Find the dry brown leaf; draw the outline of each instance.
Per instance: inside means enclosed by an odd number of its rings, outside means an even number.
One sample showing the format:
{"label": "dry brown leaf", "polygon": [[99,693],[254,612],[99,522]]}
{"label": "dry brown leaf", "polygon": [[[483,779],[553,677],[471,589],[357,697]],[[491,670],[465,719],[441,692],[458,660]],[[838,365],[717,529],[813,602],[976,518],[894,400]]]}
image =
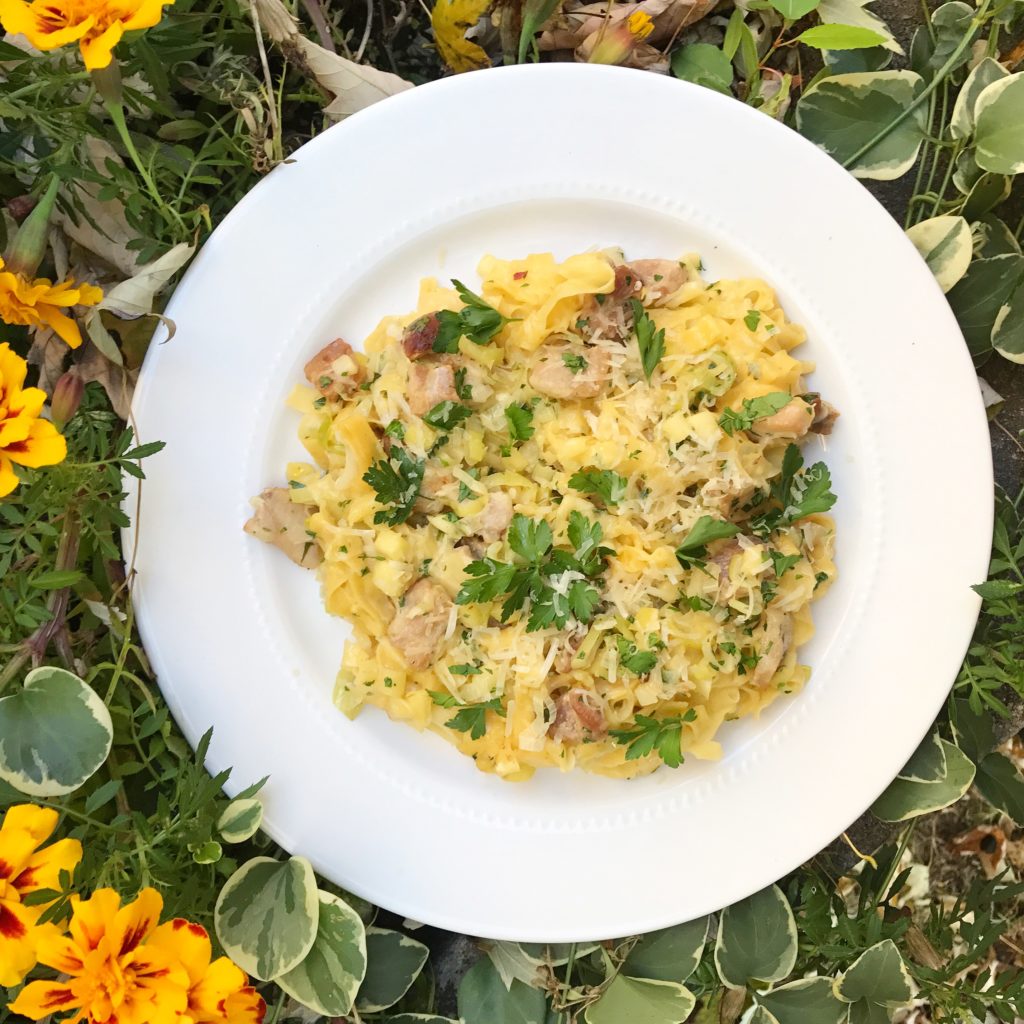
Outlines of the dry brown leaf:
{"label": "dry brown leaf", "polygon": [[280,45],[287,55],[335,98],[325,107],[325,114],[336,120],[340,120],[382,99],[413,87],[412,83],[396,75],[381,71],[371,66],[356,63],[329,51],[301,35],[296,19],[289,13],[280,0],[252,0],[252,9],[260,27],[269,37]]}
{"label": "dry brown leaf", "polygon": [[131,398],[137,378],[137,371],[127,371],[104,357],[94,345],[87,345],[81,350],[77,366],[83,380],[87,383],[95,381],[103,387],[116,414],[124,420],[129,419]]}
{"label": "dry brown leaf", "polygon": [[973,855],[977,857],[987,878],[992,879],[1006,867],[1006,836],[1002,829],[996,826],[980,825],[953,838],[950,842],[952,852],[961,856]]}
{"label": "dry brown leaf", "polygon": [[62,374],[65,360],[70,350],[65,342],[58,337],[50,328],[34,331],[31,347],[26,357],[29,364],[39,367],[39,378],[36,385],[51,395],[54,385]]}
{"label": "dry brown leaf", "polygon": [[702,19],[714,9],[718,0],[641,0],[637,3],[613,3],[609,14],[609,4],[604,2],[584,4],[567,10],[539,38],[539,49],[546,50],[580,49],[583,54],[592,51],[597,42],[597,34],[627,19],[636,12],[643,12],[653,20],[654,28],[646,42],[655,48],[664,47],[683,29]]}
{"label": "dry brown leaf", "polygon": [[466,38],[466,32],[474,26],[490,5],[490,0],[437,0],[431,14],[431,23],[438,52],[445,64],[456,72],[476,70],[490,65],[490,60],[486,52],[477,44]]}

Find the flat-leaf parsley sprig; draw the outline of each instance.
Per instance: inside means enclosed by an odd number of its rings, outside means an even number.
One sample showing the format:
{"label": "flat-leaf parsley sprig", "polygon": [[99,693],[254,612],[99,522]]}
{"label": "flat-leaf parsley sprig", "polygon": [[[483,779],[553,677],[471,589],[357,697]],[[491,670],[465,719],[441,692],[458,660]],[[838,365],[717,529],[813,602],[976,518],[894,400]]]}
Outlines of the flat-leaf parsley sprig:
{"label": "flat-leaf parsley sprig", "polygon": [[486,731],[486,712],[491,711],[504,719],[507,713],[500,698],[494,698],[488,701],[474,704],[461,704],[455,696],[441,691],[428,691],[435,705],[445,708],[460,708],[445,724],[446,727],[458,732],[469,732],[470,738],[476,740],[482,738]]}
{"label": "flat-leaf parsley sprig", "polygon": [[635,760],[656,752],[667,767],[675,768],[682,764],[684,759],[681,750],[681,729],[683,724],[696,720],[696,711],[691,708],[682,715],[672,715],[659,718],[637,714],[632,728],[610,730],[610,734],[618,744],[627,745],[625,760]]}
{"label": "flat-leaf parsley sprig", "polygon": [[392,443],[388,458],[374,462],[363,476],[363,480],[375,490],[378,502],[387,507],[376,512],[374,516],[374,523],[395,526],[407,520],[420,493],[426,462],[413,456],[401,445]]}
{"label": "flat-leaf parsley sprig", "polygon": [[784,455],[780,477],[772,487],[771,496],[780,506],[751,520],[751,532],[765,538],[774,530],[788,526],[808,516],[830,510],[836,501],[836,496],[831,490],[831,477],[827,467],[822,461],[802,470],[805,461],[797,444],[790,444]]}
{"label": "flat-leaf parsley sprig", "polygon": [[636,334],[642,367],[648,381],[650,381],[654,370],[664,354],[665,340],[665,332],[664,328],[656,330],[653,321],[644,309],[639,300],[632,298],[631,303],[634,316],[634,329]]}
{"label": "flat-leaf parsley sprig", "polygon": [[485,603],[504,597],[500,619],[505,622],[516,612],[529,606],[528,632],[552,626],[563,628],[570,617],[589,623],[600,600],[600,593],[593,582],[605,571],[608,557],[615,551],[600,544],[603,534],[601,525],[576,511],[570,514],[567,534],[571,549],[553,547],[553,536],[549,524],[517,514],[513,517],[508,534],[508,544],[522,562],[500,562],[490,557],[472,562],[464,570],[471,577],[461,587],[456,597],[456,604]]}
{"label": "flat-leaf parsley sprig", "polygon": [[464,304],[464,308],[457,313],[449,310],[437,311],[439,326],[433,345],[433,351],[443,353],[454,353],[458,351],[459,339],[464,336],[477,345],[487,345],[507,323],[512,322],[457,280],[453,279],[452,283]]}

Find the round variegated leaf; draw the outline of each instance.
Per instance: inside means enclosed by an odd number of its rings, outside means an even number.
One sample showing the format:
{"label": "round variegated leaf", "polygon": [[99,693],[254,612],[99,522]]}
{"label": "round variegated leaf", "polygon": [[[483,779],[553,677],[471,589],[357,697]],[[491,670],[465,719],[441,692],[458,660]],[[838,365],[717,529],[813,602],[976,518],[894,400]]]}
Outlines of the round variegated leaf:
{"label": "round variegated leaf", "polygon": [[979,95],[990,84],[1008,76],[1009,72],[997,61],[989,57],[984,57],[969,74],[959,92],[952,113],[949,129],[954,139],[966,139],[973,133],[975,122],[975,108]]}
{"label": "round variegated leaf", "polygon": [[366,929],[366,946],[368,966],[357,996],[356,1006],[360,1012],[374,1012],[386,1009],[402,998],[422,969],[427,959],[429,951],[425,945],[397,931],[373,927]]}
{"label": "round variegated leaf", "polygon": [[887,1007],[894,1008],[908,1003],[913,998],[913,984],[906,966],[898,949],[890,939],[886,939],[869,948],[857,959],[845,973],[836,978],[833,987],[834,994],[843,1002],[854,1003],[862,1000]]}
{"label": "round variegated leaf", "polygon": [[922,222],[910,228],[906,233],[930,268],[943,291],[947,293],[966,272],[971,261],[973,253],[971,230],[966,220],[960,216],[940,216]]}
{"label": "round variegated leaf", "polygon": [[1001,356],[1015,363],[1024,363],[1024,283],[1020,283],[998,311],[993,325],[992,340],[993,347]]}
{"label": "round variegated leaf", "polygon": [[899,822],[946,807],[962,797],[972,783],[975,773],[975,765],[959,748],[945,740],[940,739],[945,754],[946,770],[942,778],[931,782],[920,782],[897,778],[875,802],[870,810],[883,821]]}
{"label": "round variegated leaf", "polygon": [[89,779],[106,760],[112,743],[113,729],[109,711],[99,696],[73,673],[56,667],[40,667],[28,673],[22,690],[0,699],[0,777],[22,793],[36,797],[53,797],[73,792]]}
{"label": "round variegated leaf", "polygon": [[312,867],[305,858],[293,857],[281,862],[265,857],[256,857],[244,864],[230,877],[219,895],[214,912],[215,933],[228,956],[246,972],[261,980],[268,980],[289,971],[301,962],[313,945],[316,936],[319,911],[318,892]]}
{"label": "round variegated leaf", "polygon": [[511,987],[513,981],[517,980],[531,986],[545,974],[544,960],[531,956],[519,943],[496,941],[487,943],[484,948],[487,955],[493,964],[507,989]]}
{"label": "round variegated leaf", "polygon": [[731,988],[745,988],[751,981],[778,982],[790,974],[795,964],[798,947],[798,938],[795,920],[788,901],[778,886],[773,885],[722,911],[715,950],[715,963],[722,981]]}
{"label": "round variegated leaf", "polygon": [[312,947],[300,963],[288,972],[274,978],[276,984],[303,1005],[327,1017],[339,1017],[349,1013],[366,972],[367,956],[364,924],[358,914],[339,897],[319,890],[319,912],[316,936]]}
{"label": "round variegated leaf", "polygon": [[688,979],[699,963],[706,939],[709,922],[707,917],[644,935],[633,946],[623,966],[623,973],[631,977],[682,983]]}
{"label": "round variegated leaf", "polygon": [[588,955],[598,948],[598,943],[555,943],[551,944],[531,943],[519,943],[520,946],[526,955],[538,963],[547,963],[553,966],[560,966],[566,964],[570,958],[578,960]]}
{"label": "round variegated leaf", "polygon": [[240,843],[252,837],[258,830],[262,821],[263,809],[261,802],[257,798],[234,799],[223,812],[217,822],[217,829],[224,841],[228,843]]}
{"label": "round variegated leaf", "polygon": [[892,1013],[888,1008],[865,1001],[861,1001],[851,1006],[849,1012],[849,1024],[890,1024],[892,1017]]}
{"label": "round variegated leaf", "polygon": [[[927,112],[923,103],[877,142],[872,142],[878,133],[896,120],[924,89],[923,79],[914,72],[903,70],[844,74],[826,77],[805,91],[797,106],[796,123],[800,132],[850,169],[856,177],[883,180],[898,178],[913,166],[926,131]],[[870,147],[859,156],[865,145]]]}
{"label": "round variegated leaf", "polygon": [[762,1006],[755,1004],[748,1008],[740,1020],[739,1024],[780,1024],[777,1018],[769,1011]]}
{"label": "round variegated leaf", "polygon": [[947,769],[946,753],[938,733],[931,733],[921,742],[904,767],[898,773],[897,778],[917,782],[938,782],[945,776]]}
{"label": "round variegated leaf", "polygon": [[781,1024],[838,1024],[847,1016],[848,1006],[835,997],[832,990],[832,979],[825,977],[812,977],[798,980],[756,995],[758,1002],[771,1012]]}
{"label": "round variegated leaf", "polygon": [[978,165],[986,170],[1012,175],[1024,172],[1024,118],[1020,115],[1024,107],[1024,71],[993,81],[981,91],[975,104],[975,155]]}
{"label": "round variegated leaf", "polygon": [[589,1024],[678,1024],[688,1018],[695,1006],[695,997],[682,985],[672,982],[628,977],[620,972],[605,990],[600,999],[585,1010],[584,1020]]}
{"label": "round variegated leaf", "polygon": [[948,292],[947,299],[958,321],[972,355],[977,359],[991,352],[993,327],[997,316],[1024,277],[1024,258],[1016,252],[985,259],[974,259],[964,277]]}
{"label": "round variegated leaf", "polygon": [[514,980],[510,988],[506,988],[490,960],[483,958],[465,974],[458,988],[458,1009],[460,1020],[465,1024],[548,1024],[547,1000],[544,992]]}
{"label": "round variegated leaf", "polygon": [[385,1024],[458,1024],[460,1023],[450,1018],[427,1014],[407,1013],[386,1018]]}

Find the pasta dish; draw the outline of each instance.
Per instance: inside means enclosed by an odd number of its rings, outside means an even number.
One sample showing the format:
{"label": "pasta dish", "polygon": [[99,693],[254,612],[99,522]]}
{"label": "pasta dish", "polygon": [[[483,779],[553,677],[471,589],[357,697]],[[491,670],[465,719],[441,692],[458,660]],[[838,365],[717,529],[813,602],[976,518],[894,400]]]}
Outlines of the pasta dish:
{"label": "pasta dish", "polygon": [[811,607],[834,579],[831,478],[824,463],[805,464],[800,443],[831,431],[837,412],[802,382],[813,366],[792,355],[806,333],[787,319],[770,286],[757,279],[704,281],[699,258],[626,260],[619,251],[601,251],[557,261],[550,255],[480,261],[478,291],[425,279],[412,313],[384,317],[358,351],[336,338],[311,359],[289,403],[301,414],[299,433],[311,461],[287,466],[287,486],[264,490],[245,529],[318,572],[326,609],[352,622],[335,688],[335,704],[353,718],[368,703],[393,718],[442,735],[486,771],[516,781],[550,765],[626,778],[721,754],[717,734],[723,722],[756,713],[810,678],[798,652],[813,634]]}

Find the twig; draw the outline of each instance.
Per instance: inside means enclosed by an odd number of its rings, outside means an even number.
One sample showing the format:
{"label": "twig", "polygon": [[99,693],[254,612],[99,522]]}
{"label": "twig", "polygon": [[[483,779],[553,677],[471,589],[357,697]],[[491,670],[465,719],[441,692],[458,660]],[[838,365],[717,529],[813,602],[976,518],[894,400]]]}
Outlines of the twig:
{"label": "twig", "polygon": [[332,53],[336,53],[336,49],[331,32],[319,0],[302,0],[302,5],[315,29],[321,45]]}
{"label": "twig", "polygon": [[275,150],[281,146],[281,131],[274,97],[276,92],[270,70],[259,18],[258,6],[255,2],[248,6],[253,20],[257,45],[265,81],[265,86],[268,100],[267,107],[273,133]]}
{"label": "twig", "polygon": [[370,37],[371,30],[373,22],[373,0],[366,0],[367,14],[366,24],[360,44],[353,58],[356,63],[361,61]]}

